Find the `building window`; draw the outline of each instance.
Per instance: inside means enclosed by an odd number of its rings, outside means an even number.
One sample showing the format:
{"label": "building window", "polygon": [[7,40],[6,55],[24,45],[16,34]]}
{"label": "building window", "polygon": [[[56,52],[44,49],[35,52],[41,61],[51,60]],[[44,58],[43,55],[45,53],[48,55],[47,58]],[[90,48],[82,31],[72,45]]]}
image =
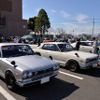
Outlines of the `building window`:
{"label": "building window", "polygon": [[6,18],[4,17],[5,18],[0,18],[0,26],[6,26]]}

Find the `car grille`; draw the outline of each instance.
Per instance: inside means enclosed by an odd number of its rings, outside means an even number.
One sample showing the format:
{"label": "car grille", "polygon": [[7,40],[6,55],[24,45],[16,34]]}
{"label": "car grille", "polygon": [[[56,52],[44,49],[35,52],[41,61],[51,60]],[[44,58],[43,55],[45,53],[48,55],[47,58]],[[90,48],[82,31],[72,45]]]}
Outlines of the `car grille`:
{"label": "car grille", "polygon": [[92,59],[88,60],[91,62],[98,60],[98,58],[94,58]]}
{"label": "car grille", "polygon": [[50,69],[44,69],[40,71],[39,72],[38,70],[36,75],[34,71],[33,73],[33,80],[36,80],[47,76],[51,76],[52,75],[54,71],[53,68],[48,68]]}
{"label": "car grille", "polygon": [[38,71],[39,76],[41,74],[42,74],[53,71],[53,68],[48,68],[50,69],[45,69],[41,71]]}
{"label": "car grille", "polygon": [[98,60],[98,57],[96,57],[94,58],[89,59],[85,62],[88,63],[93,62]]}
{"label": "car grille", "polygon": [[33,71],[33,76],[35,76],[45,74],[51,72],[53,72],[53,66],[52,68],[44,69],[40,71],[34,72]]}

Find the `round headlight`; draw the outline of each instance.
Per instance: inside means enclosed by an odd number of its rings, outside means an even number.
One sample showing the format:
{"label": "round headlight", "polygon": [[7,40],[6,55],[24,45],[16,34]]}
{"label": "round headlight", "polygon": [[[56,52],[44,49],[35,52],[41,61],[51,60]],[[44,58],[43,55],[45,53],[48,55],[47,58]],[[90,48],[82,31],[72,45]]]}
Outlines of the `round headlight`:
{"label": "round headlight", "polygon": [[56,69],[59,69],[59,65],[57,65]]}
{"label": "round headlight", "polygon": [[34,71],[34,75],[38,75],[38,74],[37,70],[35,73]]}
{"label": "round headlight", "polygon": [[28,77],[32,77],[33,73],[32,75],[32,72],[29,72],[28,75]]}
{"label": "round headlight", "polygon": [[57,66],[53,67],[53,71],[54,70],[60,69],[59,68],[58,64]]}
{"label": "round headlight", "polygon": [[53,67],[53,70],[56,70],[56,67]]}
{"label": "round headlight", "polygon": [[27,78],[27,73],[24,73],[22,77],[23,77],[23,79]]}

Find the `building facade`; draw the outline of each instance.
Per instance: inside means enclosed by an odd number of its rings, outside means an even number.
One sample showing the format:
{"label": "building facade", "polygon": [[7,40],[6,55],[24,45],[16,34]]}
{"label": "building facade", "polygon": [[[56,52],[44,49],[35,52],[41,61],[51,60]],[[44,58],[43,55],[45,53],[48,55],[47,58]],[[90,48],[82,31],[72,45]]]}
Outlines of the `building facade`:
{"label": "building facade", "polygon": [[22,0],[0,0],[0,36],[6,37],[11,36],[21,36],[25,34],[27,34],[27,20],[23,20],[22,17]]}

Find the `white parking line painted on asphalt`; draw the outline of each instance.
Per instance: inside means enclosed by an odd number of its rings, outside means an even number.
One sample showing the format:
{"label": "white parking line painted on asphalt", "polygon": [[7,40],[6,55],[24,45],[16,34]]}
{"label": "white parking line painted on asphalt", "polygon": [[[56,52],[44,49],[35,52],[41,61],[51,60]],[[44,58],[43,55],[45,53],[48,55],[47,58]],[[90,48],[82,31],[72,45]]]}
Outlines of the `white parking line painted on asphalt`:
{"label": "white parking line painted on asphalt", "polygon": [[71,77],[81,80],[83,80],[83,78],[78,76],[67,73],[60,71],[58,72],[60,73]]}
{"label": "white parking line painted on asphalt", "polygon": [[17,100],[13,97],[5,90],[0,86],[0,93],[8,100]]}

